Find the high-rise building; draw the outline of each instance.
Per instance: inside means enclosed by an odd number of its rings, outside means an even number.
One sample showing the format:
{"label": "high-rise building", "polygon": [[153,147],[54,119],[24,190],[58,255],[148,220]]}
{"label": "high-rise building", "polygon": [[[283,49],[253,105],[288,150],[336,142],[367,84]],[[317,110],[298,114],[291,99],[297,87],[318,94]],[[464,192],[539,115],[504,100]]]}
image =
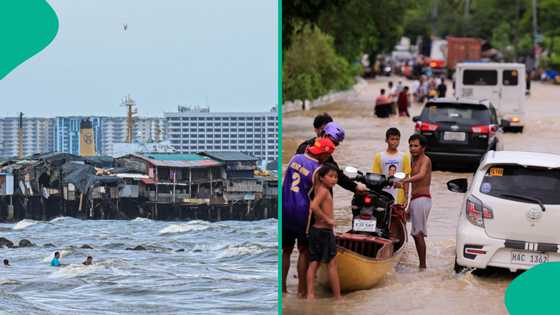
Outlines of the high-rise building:
{"label": "high-rise building", "polygon": [[102,133],[103,131],[101,127],[103,119],[103,117],[99,117],[91,116],[93,117],[79,116],[70,116],[66,117],[55,117],[54,140],[54,151],[74,154],[79,155],[80,151],[80,122],[87,119],[92,122],[94,140],[97,154],[102,155],[103,154],[102,147]]}
{"label": "high-rise building", "polygon": [[[26,156],[37,153],[53,152],[54,147],[54,119],[46,118],[27,118],[23,117],[23,155]],[[0,119],[0,157],[5,158],[18,156],[18,117],[6,117]]]}
{"label": "high-rise building", "polygon": [[[97,155],[113,155],[113,144],[118,143],[122,143],[126,141],[127,121],[126,117],[86,116],[71,116],[67,117],[56,117],[54,135],[55,143],[54,150],[60,152],[79,154],[80,150],[80,121],[88,119],[92,122],[94,138]],[[165,118],[149,117],[134,118],[133,135],[133,141],[145,143],[164,141],[166,133],[166,122]]]}
{"label": "high-rise building", "polygon": [[126,141],[127,133],[127,117],[105,117],[102,121],[101,126],[102,131],[103,129],[102,142],[101,149],[104,155],[112,155],[113,151],[113,143],[122,143]]}
{"label": "high-rise building", "polygon": [[271,161],[278,158],[278,114],[274,108],[269,112],[210,112],[209,108],[179,106],[178,112],[164,113],[167,123],[167,138],[175,149],[182,153],[194,153],[204,151],[234,151],[246,153],[264,161]]}
{"label": "high-rise building", "polygon": [[[159,142],[165,140],[166,134],[166,121],[164,118],[150,117],[134,117],[133,136],[133,142],[147,143],[154,142]],[[127,117],[104,117],[102,121],[102,151],[104,155],[114,155],[114,143],[124,143],[127,139]]]}
{"label": "high-rise building", "polygon": [[166,119],[162,118],[144,117],[134,118],[133,140],[144,143],[159,142],[166,140]]}
{"label": "high-rise building", "polygon": [[[275,108],[268,112],[222,112],[212,113],[208,108],[180,106],[178,112],[164,113],[164,117],[134,117],[133,136],[133,143],[147,143],[168,141],[173,149],[182,153],[195,153],[205,151],[230,151],[246,153],[264,161],[272,161],[278,158],[278,115]],[[23,118],[23,155],[56,151],[80,155],[80,122],[87,119],[91,121],[96,155],[114,155],[114,144],[127,142],[127,117],[87,116],[61,116],[54,118]],[[18,155],[18,118],[14,117],[0,118],[0,157],[14,157]]]}

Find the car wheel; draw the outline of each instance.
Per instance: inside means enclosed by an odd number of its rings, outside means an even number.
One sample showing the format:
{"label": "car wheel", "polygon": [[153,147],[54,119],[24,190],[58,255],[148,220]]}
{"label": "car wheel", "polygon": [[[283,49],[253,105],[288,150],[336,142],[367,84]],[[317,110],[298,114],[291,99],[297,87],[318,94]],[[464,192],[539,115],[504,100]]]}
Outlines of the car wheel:
{"label": "car wheel", "polygon": [[467,269],[466,267],[462,266],[457,263],[457,258],[455,255],[454,264],[454,269],[455,273],[460,273],[466,269]]}

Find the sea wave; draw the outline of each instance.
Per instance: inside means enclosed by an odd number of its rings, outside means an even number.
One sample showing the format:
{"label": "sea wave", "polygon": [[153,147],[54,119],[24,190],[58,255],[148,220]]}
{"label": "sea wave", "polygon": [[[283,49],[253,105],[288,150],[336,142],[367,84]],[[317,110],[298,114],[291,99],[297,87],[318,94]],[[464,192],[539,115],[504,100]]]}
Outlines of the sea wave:
{"label": "sea wave", "polygon": [[137,217],[129,222],[134,223],[146,223],[153,222],[153,220],[146,218],[141,217]]}
{"label": "sea wave", "polygon": [[29,219],[25,219],[16,223],[12,228],[14,230],[21,230],[33,225],[34,225],[40,222],[38,221],[37,221]]}
{"label": "sea wave", "polygon": [[88,266],[81,264],[70,264],[70,265],[53,268],[53,272],[48,276],[51,278],[71,278],[76,277],[87,274],[94,273],[100,270],[105,268],[100,265],[92,265]]}
{"label": "sea wave", "polygon": [[195,220],[186,223],[176,224],[172,224],[166,227],[159,231],[160,236],[161,235],[174,234],[183,233],[203,231],[208,229],[212,227],[212,223],[205,221],[199,220]]}
{"label": "sea wave", "polygon": [[264,252],[269,249],[267,246],[263,246],[259,244],[242,244],[240,245],[228,245],[218,256],[218,258],[226,258],[243,256],[248,255],[255,255]]}
{"label": "sea wave", "polygon": [[82,222],[83,220],[77,218],[65,216],[59,216],[61,217],[57,217],[49,221],[49,223],[54,224],[52,223],[60,224],[64,223],[65,224],[70,224],[74,223],[75,224],[79,222]]}
{"label": "sea wave", "polygon": [[[62,250],[59,250],[61,260],[64,257],[69,255],[75,251],[75,249],[74,247],[70,247],[70,248]],[[50,255],[43,258],[42,261],[42,262],[46,262],[50,263],[51,261],[54,257],[54,252],[56,251],[53,251]]]}

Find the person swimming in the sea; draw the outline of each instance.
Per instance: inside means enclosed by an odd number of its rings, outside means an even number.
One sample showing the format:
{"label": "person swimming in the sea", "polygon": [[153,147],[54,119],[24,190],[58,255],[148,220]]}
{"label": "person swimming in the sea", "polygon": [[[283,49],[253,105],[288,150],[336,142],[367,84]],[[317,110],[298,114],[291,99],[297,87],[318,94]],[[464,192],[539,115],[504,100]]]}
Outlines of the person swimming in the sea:
{"label": "person swimming in the sea", "polygon": [[83,263],[83,265],[92,265],[93,263],[93,257],[91,256],[87,256],[86,260]]}
{"label": "person swimming in the sea", "polygon": [[50,265],[54,267],[59,267],[61,266],[60,259],[60,254],[58,251],[54,253],[54,257],[51,261]]}

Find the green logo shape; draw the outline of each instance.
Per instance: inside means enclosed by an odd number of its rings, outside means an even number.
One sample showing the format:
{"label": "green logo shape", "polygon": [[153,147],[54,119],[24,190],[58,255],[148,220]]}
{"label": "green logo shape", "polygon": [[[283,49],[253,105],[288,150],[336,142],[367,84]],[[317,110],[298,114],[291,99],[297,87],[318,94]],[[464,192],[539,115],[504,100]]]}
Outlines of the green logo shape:
{"label": "green logo shape", "polygon": [[48,46],[55,37],[58,31],[59,23],[56,13],[46,0],[0,0],[0,80],[18,66]]}
{"label": "green logo shape", "polygon": [[551,262],[538,265],[532,268],[515,278],[506,289],[505,300],[506,307],[510,315],[531,314],[560,314],[560,310],[558,304],[558,291],[560,276],[560,262]]}

